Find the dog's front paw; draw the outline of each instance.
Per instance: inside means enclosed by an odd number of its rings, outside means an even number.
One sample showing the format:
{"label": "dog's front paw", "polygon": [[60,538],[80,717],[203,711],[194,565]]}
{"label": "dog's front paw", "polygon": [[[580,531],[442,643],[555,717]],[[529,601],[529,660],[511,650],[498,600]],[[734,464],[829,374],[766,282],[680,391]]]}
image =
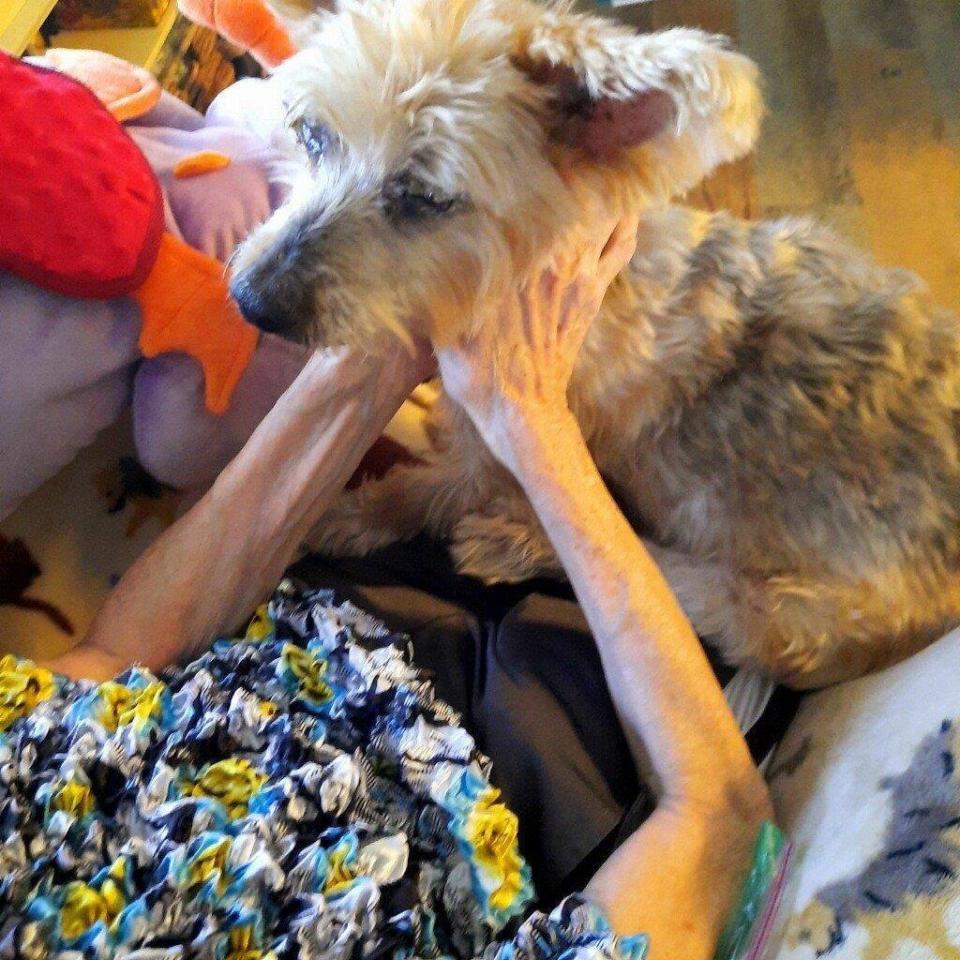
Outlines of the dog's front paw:
{"label": "dog's front paw", "polygon": [[562,569],[548,540],[540,528],[510,519],[470,513],[458,521],[450,537],[450,551],[459,572],[479,579],[488,584],[521,582],[538,576],[562,576]]}
{"label": "dog's front paw", "polygon": [[328,513],[324,515],[308,536],[305,546],[312,551],[326,556],[361,557],[401,539],[395,531],[383,525],[377,513],[364,498],[353,492],[342,496]]}

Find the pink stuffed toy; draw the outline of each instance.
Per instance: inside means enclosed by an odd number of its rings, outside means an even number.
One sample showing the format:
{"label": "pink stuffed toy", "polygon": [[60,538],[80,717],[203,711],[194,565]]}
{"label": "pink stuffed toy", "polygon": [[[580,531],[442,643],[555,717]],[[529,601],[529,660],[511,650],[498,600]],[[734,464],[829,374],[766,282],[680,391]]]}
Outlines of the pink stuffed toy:
{"label": "pink stuffed toy", "polygon": [[[0,268],[0,497],[0,520],[10,513],[23,498],[70,461],[128,409],[131,413],[138,461],[155,479],[178,489],[206,487],[237,452],[303,366],[308,351],[266,333],[260,336],[235,372],[211,405],[211,367],[188,328],[186,344],[149,342],[144,356],[144,298],[132,295],[78,297],[56,292]],[[159,188],[163,214],[161,228],[183,254],[213,266],[219,278],[234,247],[283,200],[283,189],[273,176],[276,156],[268,141],[282,119],[282,110],[265,82],[248,78],[226,89],[203,116],[158,88],[152,77],[100,52],[59,51],[38,61],[82,78],[115,117],[125,117],[125,131]],[[357,476],[376,476],[403,454],[395,444],[383,441],[368,457]],[[62,211],[37,201],[27,215],[60,224]],[[163,284],[180,297],[184,294],[175,278]],[[8,233],[0,237],[14,246],[17,239]],[[59,267],[71,267],[70,256]]]}
{"label": "pink stuffed toy", "polygon": [[[10,176],[0,183],[0,204],[8,213],[8,226],[21,214],[28,218],[22,229],[0,231],[0,343],[0,518],[12,510],[18,501],[67,462],[132,402],[139,458],[158,478],[179,487],[211,482],[303,365],[304,351],[252,331],[245,352],[213,357],[222,341],[205,322],[231,306],[226,299],[223,262],[249,230],[269,214],[283,196],[270,171],[276,157],[269,145],[246,126],[253,95],[229,110],[213,110],[207,119],[160,91],[131,67],[100,54],[47,61],[100,84],[99,96],[127,118],[125,134],[104,109],[98,121],[127,174],[124,197],[131,207],[122,232],[91,229],[93,215],[111,217],[111,204],[78,195],[102,182],[91,161],[67,166],[73,188],[58,201],[59,181],[47,179],[51,196],[27,201]],[[35,73],[46,117],[55,96],[77,101],[85,112],[95,113],[90,93],[62,75],[6,61],[16,80],[0,84],[8,96],[23,96]],[[19,103],[17,118],[1,109],[0,139],[6,133],[6,151],[29,166],[32,142],[52,156],[51,142],[40,134],[32,141],[29,104]],[[154,269],[162,245],[181,259],[172,261],[198,278],[195,289]],[[165,315],[174,322],[146,327],[143,320],[157,299],[173,309]],[[112,184],[122,173],[119,162],[103,173]],[[203,308],[205,290],[216,291],[220,301]],[[103,245],[108,241],[126,244],[114,258]],[[62,153],[70,157],[71,134],[62,130]],[[211,375],[227,370],[229,379],[211,381]],[[156,283],[151,297],[143,295],[152,278]],[[38,179],[29,189],[46,189]]]}

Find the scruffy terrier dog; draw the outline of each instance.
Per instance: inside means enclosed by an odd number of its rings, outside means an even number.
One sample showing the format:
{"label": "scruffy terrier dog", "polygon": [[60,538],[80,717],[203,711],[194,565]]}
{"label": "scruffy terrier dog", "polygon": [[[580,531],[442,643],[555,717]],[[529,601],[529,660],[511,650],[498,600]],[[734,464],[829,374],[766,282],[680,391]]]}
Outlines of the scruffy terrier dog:
{"label": "scruffy terrier dog", "polygon": [[[853,676],[905,655],[936,636],[960,611],[960,328],[956,317],[931,305],[913,275],[881,269],[822,227],[799,219],[752,223],[669,205],[718,164],[747,154],[755,142],[762,110],[756,67],[719,38],[683,28],[642,36],[607,21],[524,0],[344,0],[335,13],[300,10],[303,51],[275,71],[299,157],[288,202],[237,252],[232,290],[248,317],[263,328],[311,344],[355,344],[376,352],[388,337],[416,332],[440,341],[460,335],[475,315],[471,306],[508,283],[572,225],[597,212],[642,214],[636,256],[612,286],[583,348],[568,396],[597,464],[649,546],[699,634],[715,641],[731,662],[757,664],[796,686],[813,686]],[[343,498],[319,528],[315,545],[329,552],[363,553],[426,529],[447,538],[461,570],[493,582],[559,570],[549,542],[517,484],[491,457],[462,411],[441,401],[430,425],[436,446],[428,464],[401,466]],[[305,0],[283,0],[288,16]]]}

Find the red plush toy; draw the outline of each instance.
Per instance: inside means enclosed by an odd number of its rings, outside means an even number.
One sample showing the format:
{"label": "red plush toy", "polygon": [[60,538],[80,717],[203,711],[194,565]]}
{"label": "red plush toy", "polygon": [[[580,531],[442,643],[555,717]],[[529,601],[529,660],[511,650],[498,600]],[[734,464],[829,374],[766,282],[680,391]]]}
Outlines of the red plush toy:
{"label": "red plush toy", "polygon": [[4,171],[0,200],[0,266],[42,287],[73,296],[104,299],[128,294],[142,284],[156,259],[164,226],[162,199],[156,178],[140,151],[91,91],[62,74],[31,67],[4,56],[0,63],[0,166]]}
{"label": "red plush toy", "polygon": [[74,297],[104,299],[128,295],[138,300],[142,313],[140,346],[146,356],[177,350],[193,355],[204,369],[207,406],[216,413],[226,409],[232,392],[256,347],[257,331],[243,320],[228,294],[223,265],[165,232],[163,198],[156,177],[133,140],[89,89],[62,73],[33,66],[0,54],[0,257],[0,267],[43,288]]}

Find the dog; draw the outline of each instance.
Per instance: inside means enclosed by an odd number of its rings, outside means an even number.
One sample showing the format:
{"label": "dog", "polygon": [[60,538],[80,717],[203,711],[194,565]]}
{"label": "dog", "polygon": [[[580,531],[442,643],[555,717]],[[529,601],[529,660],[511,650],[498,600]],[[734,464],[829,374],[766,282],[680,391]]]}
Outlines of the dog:
{"label": "dog", "polygon": [[[543,255],[552,239],[594,214],[640,216],[636,254],[612,286],[584,343],[568,399],[603,477],[649,547],[696,630],[735,664],[752,664],[801,689],[844,680],[900,659],[939,635],[960,613],[960,327],[955,316],[930,302],[919,279],[907,272],[882,269],[821,225],[802,219],[749,222],[671,204],[720,164],[746,155],[756,142],[763,109],[757,67],[718,37],[684,28],[643,35],[604,19],[526,0],[345,0],[333,11],[316,11],[307,0],[279,0],[278,12],[297,25],[303,48],[271,76],[286,109],[291,188],[287,202],[240,247],[233,263],[232,290],[246,317],[263,329],[312,345],[350,344],[375,353],[391,338],[424,335],[441,344],[469,331],[477,304]],[[551,544],[516,482],[489,454],[462,410],[442,399],[431,414],[432,454],[345,495],[319,526],[313,546],[330,553],[361,554],[426,530],[447,540],[460,570],[493,583],[561,572]]]}

